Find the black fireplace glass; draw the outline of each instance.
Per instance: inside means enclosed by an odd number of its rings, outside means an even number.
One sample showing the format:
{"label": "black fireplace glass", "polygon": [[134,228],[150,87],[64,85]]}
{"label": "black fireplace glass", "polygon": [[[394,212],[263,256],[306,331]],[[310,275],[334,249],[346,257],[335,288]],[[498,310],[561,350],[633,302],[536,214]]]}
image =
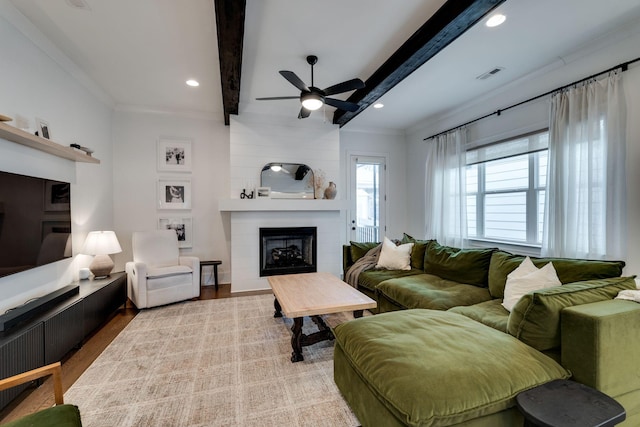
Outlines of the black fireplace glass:
{"label": "black fireplace glass", "polygon": [[285,228],[260,228],[260,277],[266,276],[289,274],[317,272],[317,258],[316,254],[317,242],[317,227],[287,227]]}

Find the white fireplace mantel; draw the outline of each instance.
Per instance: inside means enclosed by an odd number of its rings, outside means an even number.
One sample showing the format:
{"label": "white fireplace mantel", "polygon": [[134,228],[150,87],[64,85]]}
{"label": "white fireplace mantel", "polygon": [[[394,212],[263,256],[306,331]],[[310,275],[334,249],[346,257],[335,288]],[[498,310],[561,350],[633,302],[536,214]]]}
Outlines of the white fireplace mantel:
{"label": "white fireplace mantel", "polygon": [[339,277],[342,273],[341,248],[344,239],[348,201],[344,200],[302,199],[225,199],[219,201],[219,211],[228,214],[230,220],[231,254],[231,292],[235,293],[270,289],[267,278],[260,276],[260,229],[279,227],[317,227],[317,263],[318,271],[330,272]]}
{"label": "white fireplace mantel", "polygon": [[227,199],[219,200],[219,211],[238,212],[267,211],[346,211],[348,205],[346,200],[305,199],[274,199],[266,198],[264,199]]}

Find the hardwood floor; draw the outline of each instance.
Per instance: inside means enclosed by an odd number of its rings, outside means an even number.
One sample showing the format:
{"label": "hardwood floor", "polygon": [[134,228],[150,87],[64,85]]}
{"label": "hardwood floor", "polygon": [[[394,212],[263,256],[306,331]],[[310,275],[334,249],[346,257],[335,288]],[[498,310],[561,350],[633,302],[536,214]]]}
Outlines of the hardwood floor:
{"label": "hardwood floor", "polygon": [[[62,361],[63,381],[63,388],[65,392],[71,386],[137,314],[139,312],[129,301],[126,306],[118,311],[106,324],[87,339],[79,349],[72,352]],[[54,405],[53,384],[51,379],[47,379],[41,386],[28,389],[17,398],[0,413],[0,423],[8,422],[37,411]],[[201,300],[233,297],[230,284],[220,284],[217,292],[213,286],[205,286],[201,288]],[[257,291],[259,292],[243,293],[243,295],[271,293],[268,291]]]}

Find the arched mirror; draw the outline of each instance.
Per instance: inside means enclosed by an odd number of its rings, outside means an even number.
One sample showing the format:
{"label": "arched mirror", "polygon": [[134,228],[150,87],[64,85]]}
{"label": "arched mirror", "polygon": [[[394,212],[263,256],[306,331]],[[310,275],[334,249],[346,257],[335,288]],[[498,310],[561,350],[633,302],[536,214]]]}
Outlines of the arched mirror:
{"label": "arched mirror", "polygon": [[314,199],[314,177],[313,170],[308,166],[304,164],[286,163],[269,163],[262,168],[261,175],[261,187],[270,187],[270,198],[293,198]]}

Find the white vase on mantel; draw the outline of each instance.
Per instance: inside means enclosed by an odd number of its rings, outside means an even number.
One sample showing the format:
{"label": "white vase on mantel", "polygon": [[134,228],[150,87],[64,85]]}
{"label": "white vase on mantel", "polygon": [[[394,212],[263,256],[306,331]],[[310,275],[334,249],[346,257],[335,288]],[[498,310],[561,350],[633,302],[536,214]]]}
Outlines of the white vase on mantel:
{"label": "white vase on mantel", "polygon": [[336,198],[337,192],[336,184],[333,182],[329,182],[329,186],[324,190],[324,199],[327,199],[332,200]]}

